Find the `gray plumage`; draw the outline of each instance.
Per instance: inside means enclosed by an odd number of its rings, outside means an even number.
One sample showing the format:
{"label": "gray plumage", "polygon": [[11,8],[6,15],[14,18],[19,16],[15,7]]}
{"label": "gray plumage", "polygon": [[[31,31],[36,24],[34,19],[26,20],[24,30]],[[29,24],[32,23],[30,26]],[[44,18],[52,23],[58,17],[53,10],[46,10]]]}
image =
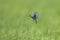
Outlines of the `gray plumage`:
{"label": "gray plumage", "polygon": [[33,16],[30,15],[31,18],[37,23],[38,16],[39,16],[38,12],[35,12]]}

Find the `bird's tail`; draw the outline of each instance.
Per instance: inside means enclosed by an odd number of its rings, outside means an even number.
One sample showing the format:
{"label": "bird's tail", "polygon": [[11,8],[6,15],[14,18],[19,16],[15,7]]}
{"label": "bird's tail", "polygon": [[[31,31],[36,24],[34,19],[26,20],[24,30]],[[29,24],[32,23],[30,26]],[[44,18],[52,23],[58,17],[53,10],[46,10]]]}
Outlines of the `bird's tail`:
{"label": "bird's tail", "polygon": [[31,17],[31,15],[28,16]]}
{"label": "bird's tail", "polygon": [[29,17],[33,19],[33,18],[30,14]]}
{"label": "bird's tail", "polygon": [[37,25],[37,20],[35,19],[30,15],[28,16],[33,19]]}

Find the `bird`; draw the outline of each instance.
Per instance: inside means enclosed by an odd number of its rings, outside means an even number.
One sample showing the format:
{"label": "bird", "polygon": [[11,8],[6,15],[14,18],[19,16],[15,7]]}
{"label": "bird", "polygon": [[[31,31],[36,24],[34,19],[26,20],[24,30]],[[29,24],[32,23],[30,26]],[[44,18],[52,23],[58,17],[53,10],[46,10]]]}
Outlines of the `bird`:
{"label": "bird", "polygon": [[37,24],[37,21],[39,14],[38,12],[35,12],[33,16],[30,15],[30,19],[31,17]]}

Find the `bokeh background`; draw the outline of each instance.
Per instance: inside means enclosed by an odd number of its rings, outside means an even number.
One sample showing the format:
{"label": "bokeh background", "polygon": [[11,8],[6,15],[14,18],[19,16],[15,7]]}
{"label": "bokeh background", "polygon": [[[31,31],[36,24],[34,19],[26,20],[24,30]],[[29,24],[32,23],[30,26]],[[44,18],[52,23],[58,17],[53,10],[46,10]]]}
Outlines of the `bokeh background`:
{"label": "bokeh background", "polygon": [[[60,40],[60,0],[0,0],[0,40]],[[32,15],[35,13],[33,12],[38,12],[39,13],[39,17],[37,25],[29,16],[31,14]]]}

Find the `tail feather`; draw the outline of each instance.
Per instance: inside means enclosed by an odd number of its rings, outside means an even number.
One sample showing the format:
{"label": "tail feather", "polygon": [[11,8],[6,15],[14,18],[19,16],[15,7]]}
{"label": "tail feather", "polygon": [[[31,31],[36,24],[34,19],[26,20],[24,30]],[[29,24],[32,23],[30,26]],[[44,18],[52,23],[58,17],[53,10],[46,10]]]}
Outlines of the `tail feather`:
{"label": "tail feather", "polygon": [[35,22],[36,24],[37,22],[37,21],[33,16],[29,15],[29,17],[33,19]]}

